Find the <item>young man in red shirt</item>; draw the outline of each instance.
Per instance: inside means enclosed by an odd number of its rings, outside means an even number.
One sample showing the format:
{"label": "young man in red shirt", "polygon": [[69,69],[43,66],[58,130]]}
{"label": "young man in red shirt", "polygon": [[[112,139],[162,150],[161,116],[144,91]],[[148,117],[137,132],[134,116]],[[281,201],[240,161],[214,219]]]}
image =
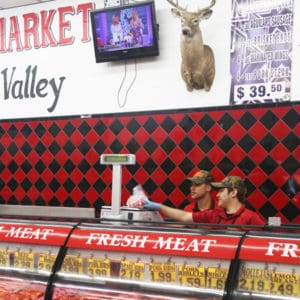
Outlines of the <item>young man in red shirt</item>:
{"label": "young man in red shirt", "polygon": [[177,221],[186,222],[208,223],[219,224],[255,225],[265,225],[265,221],[256,213],[246,208],[244,202],[245,202],[246,188],[245,183],[239,176],[229,176],[220,182],[214,182],[210,184],[218,191],[217,197],[218,199],[218,206],[222,209],[212,209],[199,212],[186,212],[182,210],[169,207],[165,205],[146,200],[143,208],[155,210],[159,211],[168,217]]}
{"label": "young man in red shirt", "polygon": [[192,200],[189,204],[184,207],[184,211],[191,212],[203,211],[205,210],[214,208],[214,202],[211,196],[212,192],[212,188],[211,184],[214,180],[213,176],[208,171],[204,170],[200,170],[194,174],[193,177],[186,178],[191,182],[190,192],[190,196]]}

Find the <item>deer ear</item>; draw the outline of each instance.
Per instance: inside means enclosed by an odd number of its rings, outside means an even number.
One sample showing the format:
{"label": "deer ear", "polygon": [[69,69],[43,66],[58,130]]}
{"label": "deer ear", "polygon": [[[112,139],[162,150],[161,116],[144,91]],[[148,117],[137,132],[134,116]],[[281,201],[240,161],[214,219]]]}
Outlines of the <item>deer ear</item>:
{"label": "deer ear", "polygon": [[179,10],[174,8],[173,9],[172,7],[171,12],[174,17],[181,18],[181,14]]}
{"label": "deer ear", "polygon": [[209,19],[211,16],[213,12],[211,9],[207,9],[209,10],[205,10],[201,12],[200,17],[202,19]]}

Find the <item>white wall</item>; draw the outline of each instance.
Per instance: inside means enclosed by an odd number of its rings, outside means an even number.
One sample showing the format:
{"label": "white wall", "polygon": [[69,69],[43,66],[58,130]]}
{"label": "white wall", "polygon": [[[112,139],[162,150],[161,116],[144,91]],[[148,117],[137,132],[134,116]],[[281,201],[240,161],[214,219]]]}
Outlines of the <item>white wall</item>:
{"label": "white wall", "polygon": [[[216,64],[216,74],[214,83],[209,93],[202,90],[188,92],[180,74],[180,51],[179,47],[180,27],[180,20],[172,17],[169,4],[164,0],[156,0],[157,20],[159,24],[159,40],[160,56],[137,60],[137,78],[126,98],[125,93],[135,74],[134,60],[128,61],[126,82],[118,100],[118,92],[124,73],[124,62],[102,63],[95,63],[92,40],[84,43],[80,41],[82,34],[82,18],[80,14],[66,15],[65,19],[70,21],[71,27],[66,32],[66,36],[74,36],[74,43],[67,45],[0,53],[0,119],[71,115],[81,115],[154,110],[229,105],[230,84],[230,33],[231,1],[218,0],[213,9],[213,14],[211,18],[201,23],[204,41],[211,46],[215,54]],[[47,110],[54,102],[53,89],[49,85],[43,91],[44,97],[30,97],[21,99],[10,94],[5,100],[4,91],[4,75],[5,71],[10,81],[12,73],[12,67],[16,68],[11,83],[15,85],[18,95],[23,94],[26,77],[25,71],[30,66],[37,66],[36,84],[40,79],[54,80],[58,87],[60,77],[66,77],[62,83],[60,93],[55,108],[51,113]],[[54,9],[56,13],[51,26],[54,35],[58,36],[58,16],[57,12],[61,7],[72,6],[76,9],[77,5],[90,2],[82,0],[60,0],[37,5],[5,10],[0,18],[4,18],[7,25],[6,39],[9,35],[9,21],[12,16],[18,17],[20,34],[23,32],[23,14],[35,12],[39,18],[42,11]],[[294,60],[293,71],[296,75],[292,78],[299,78],[300,66],[299,59],[299,19],[295,18],[295,26],[298,30],[294,32],[295,39],[294,46]],[[292,94],[293,100],[300,99],[299,89],[295,89],[297,82],[292,85]],[[189,9],[196,9],[200,1],[190,0]],[[92,1],[97,9],[104,6],[102,0]],[[298,15],[300,10],[300,3],[296,3]],[[205,6],[211,1],[201,1]],[[32,77],[27,81],[32,85]],[[182,5],[187,1],[181,0]],[[22,86],[21,90],[17,89]]]}

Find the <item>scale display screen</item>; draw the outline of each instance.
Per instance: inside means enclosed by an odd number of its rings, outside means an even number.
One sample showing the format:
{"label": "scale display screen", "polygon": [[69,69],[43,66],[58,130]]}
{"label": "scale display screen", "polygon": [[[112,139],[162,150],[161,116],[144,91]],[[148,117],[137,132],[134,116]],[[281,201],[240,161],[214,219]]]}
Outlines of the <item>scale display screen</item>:
{"label": "scale display screen", "polygon": [[135,164],[135,155],[133,154],[102,154],[100,157],[100,162],[101,164],[120,165],[130,165]]}

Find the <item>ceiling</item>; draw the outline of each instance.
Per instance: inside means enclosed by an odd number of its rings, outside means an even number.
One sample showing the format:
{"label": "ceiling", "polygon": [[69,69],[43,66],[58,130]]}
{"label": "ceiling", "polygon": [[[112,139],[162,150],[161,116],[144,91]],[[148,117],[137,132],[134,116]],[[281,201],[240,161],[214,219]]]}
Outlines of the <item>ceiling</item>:
{"label": "ceiling", "polygon": [[36,4],[43,2],[51,1],[55,1],[53,0],[0,0],[0,10],[2,9],[6,9],[16,7],[27,5]]}

